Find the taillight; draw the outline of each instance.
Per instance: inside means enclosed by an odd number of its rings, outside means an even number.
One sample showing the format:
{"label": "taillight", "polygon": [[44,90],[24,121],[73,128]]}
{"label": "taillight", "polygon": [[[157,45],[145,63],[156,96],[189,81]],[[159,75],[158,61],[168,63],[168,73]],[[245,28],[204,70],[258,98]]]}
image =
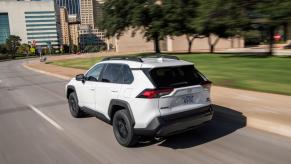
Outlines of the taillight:
{"label": "taillight", "polygon": [[211,81],[205,81],[201,83],[202,87],[206,90],[210,91],[212,83]]}
{"label": "taillight", "polygon": [[137,96],[137,98],[149,98],[147,99],[157,98],[170,94],[174,89],[172,88],[169,88],[165,89],[146,89]]}

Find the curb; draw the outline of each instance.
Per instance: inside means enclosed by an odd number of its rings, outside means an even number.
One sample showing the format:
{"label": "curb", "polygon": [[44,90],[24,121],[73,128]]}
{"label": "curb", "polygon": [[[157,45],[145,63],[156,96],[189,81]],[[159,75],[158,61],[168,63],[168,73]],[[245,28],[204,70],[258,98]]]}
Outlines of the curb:
{"label": "curb", "polygon": [[290,126],[280,123],[269,121],[270,120],[259,119],[255,117],[247,117],[247,127],[251,127],[257,129],[265,131],[272,133],[274,133],[283,136],[291,138],[291,126]]}
{"label": "curb", "polygon": [[[245,125],[245,127],[249,127],[268,132],[287,137],[291,138],[291,126],[286,125],[281,123],[278,123],[267,120],[256,118],[257,117],[246,116],[241,113],[241,116],[239,116],[226,112],[219,110],[215,110],[215,114],[216,112],[218,114],[220,118],[225,119],[223,118],[230,120],[234,123],[240,123],[238,124],[244,123]],[[70,77],[57,74],[48,72],[30,67],[25,63],[23,63],[22,66],[27,69],[32,71],[50,76],[51,76],[65,80],[69,80],[71,79]]]}
{"label": "curb", "polygon": [[72,78],[65,76],[61,75],[52,73],[37,69],[30,67],[25,63],[23,63],[22,66],[27,69],[35,72],[51,76],[59,78],[65,80],[69,80]]}

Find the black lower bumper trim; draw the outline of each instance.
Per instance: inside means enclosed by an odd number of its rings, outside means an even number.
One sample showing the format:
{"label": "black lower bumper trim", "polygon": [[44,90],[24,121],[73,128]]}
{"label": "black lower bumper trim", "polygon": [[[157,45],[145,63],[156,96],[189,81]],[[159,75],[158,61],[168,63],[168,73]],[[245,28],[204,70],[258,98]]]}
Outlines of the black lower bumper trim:
{"label": "black lower bumper trim", "polygon": [[202,125],[202,124],[211,120],[213,115],[213,110],[211,106],[208,106],[196,109],[195,109],[166,116],[162,116],[154,118],[146,128],[141,128],[135,129],[135,133],[138,135],[149,136],[158,136],[160,137],[167,136],[181,132],[187,131]]}

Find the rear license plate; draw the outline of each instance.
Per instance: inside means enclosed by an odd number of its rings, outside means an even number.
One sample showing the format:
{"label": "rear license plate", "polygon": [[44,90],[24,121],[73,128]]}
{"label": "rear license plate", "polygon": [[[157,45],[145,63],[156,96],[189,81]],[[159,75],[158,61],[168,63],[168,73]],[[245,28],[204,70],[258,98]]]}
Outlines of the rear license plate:
{"label": "rear license plate", "polygon": [[190,104],[194,103],[194,96],[192,95],[186,95],[188,96],[183,96],[182,99],[185,105],[186,104]]}

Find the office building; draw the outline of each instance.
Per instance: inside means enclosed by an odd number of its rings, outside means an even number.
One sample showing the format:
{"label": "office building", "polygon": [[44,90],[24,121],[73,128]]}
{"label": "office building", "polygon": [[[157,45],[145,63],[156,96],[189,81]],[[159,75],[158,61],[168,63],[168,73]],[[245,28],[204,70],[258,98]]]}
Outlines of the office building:
{"label": "office building", "polygon": [[69,30],[70,38],[69,36],[70,43],[71,45],[75,45],[78,46],[79,44],[79,39],[78,32],[80,23],[77,18],[77,15],[70,15],[68,16],[69,22]]}
{"label": "office building", "polygon": [[89,45],[92,46],[96,46],[100,47],[107,44],[105,42],[106,39],[104,35],[104,32],[97,29],[93,29],[88,25],[81,25],[79,31],[79,40],[80,48],[82,49]]}
{"label": "office building", "polygon": [[91,28],[95,29],[98,22],[101,19],[102,15],[102,4],[104,3],[103,0],[80,0],[80,16],[81,24],[83,25],[87,25],[91,26]]}
{"label": "office building", "polygon": [[80,0],[80,15],[81,25],[79,31],[79,42],[81,49],[85,47],[87,45],[91,45],[100,46],[98,47],[105,45],[106,39],[103,31],[100,31],[97,26],[97,25],[100,20],[102,16],[102,4],[105,2],[102,0]]}
{"label": "office building", "polygon": [[67,10],[69,15],[79,15],[80,13],[80,8],[79,10],[80,2],[79,0],[78,0],[55,0],[57,5],[60,7],[66,7]]}
{"label": "office building", "polygon": [[[59,47],[59,34],[58,25],[59,27],[57,15],[55,8],[54,1],[0,1],[0,12],[2,17],[8,17],[8,22],[4,23],[6,28],[6,34],[15,35],[19,36],[22,40],[22,43],[35,43],[40,46],[52,46]],[[1,36],[3,36],[2,33],[5,28],[1,28]],[[9,31],[8,33],[7,27],[9,27]]]}
{"label": "office building", "polygon": [[4,44],[5,43],[7,38],[8,38],[10,34],[9,21],[8,17],[8,13],[0,13],[0,44]]}
{"label": "office building", "polygon": [[67,10],[65,7],[60,7],[59,17],[60,21],[60,28],[61,34],[60,41],[61,39],[61,44],[69,45],[70,44],[69,37],[70,36],[69,29],[68,15]]}

